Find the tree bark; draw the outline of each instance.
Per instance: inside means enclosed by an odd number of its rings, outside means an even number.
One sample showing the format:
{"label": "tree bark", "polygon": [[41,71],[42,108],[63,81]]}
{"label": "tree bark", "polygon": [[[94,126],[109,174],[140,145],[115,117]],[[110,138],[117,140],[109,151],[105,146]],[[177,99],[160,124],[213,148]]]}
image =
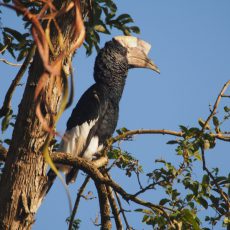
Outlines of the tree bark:
{"label": "tree bark", "polygon": [[[35,111],[34,92],[39,79],[44,70],[39,54],[37,51],[31,65],[27,82],[23,97],[19,107],[19,110],[13,133],[12,140],[8,153],[0,183],[0,229],[9,230],[21,230],[30,229],[35,220],[34,218],[38,208],[43,200],[42,194],[42,190],[47,182],[47,178],[46,173],[47,169],[47,165],[40,151],[48,134],[42,130],[42,128],[36,116]],[[73,21],[74,17],[74,12],[69,12],[59,20],[59,26],[60,26],[68,48],[71,44],[73,37],[74,25]],[[61,93],[57,89],[57,84],[54,84],[52,91],[52,98],[48,98],[47,93],[46,96],[52,113],[56,115],[61,97]],[[57,32],[53,29],[51,32],[51,40],[56,51],[60,48],[57,41]],[[56,0],[57,5],[64,2],[60,0]],[[46,119],[50,121],[50,116],[47,112]],[[47,79],[47,87],[49,84],[49,79]],[[51,61],[54,57],[50,57]]]}

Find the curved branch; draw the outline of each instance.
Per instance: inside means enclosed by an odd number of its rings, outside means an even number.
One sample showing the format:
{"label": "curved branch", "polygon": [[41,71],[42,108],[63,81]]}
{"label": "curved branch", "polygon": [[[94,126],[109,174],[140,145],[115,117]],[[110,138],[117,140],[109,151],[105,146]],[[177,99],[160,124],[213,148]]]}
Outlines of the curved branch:
{"label": "curved branch", "polygon": [[114,143],[118,141],[129,137],[134,135],[147,134],[155,134],[170,135],[179,137],[183,137],[184,133],[182,132],[178,132],[170,130],[164,129],[155,129],[157,130],[151,129],[140,129],[136,130],[130,130],[123,133],[111,139],[111,142]]}
{"label": "curved branch", "polygon": [[167,216],[167,214],[165,210],[172,211],[173,213],[173,210],[164,206],[152,204],[151,202],[147,202],[138,198],[133,195],[126,192],[122,187],[112,180],[104,177],[102,174],[95,165],[91,162],[87,160],[80,157],[73,157],[69,154],[58,152],[56,153],[51,153],[51,157],[54,162],[56,163],[65,164],[76,167],[82,170],[88,174],[95,182],[100,184],[102,183],[107,185],[113,188],[113,190],[119,193],[126,201],[130,201],[130,200],[138,204],[142,205]]}
{"label": "curved branch", "polygon": [[23,66],[21,65],[23,64],[13,63],[5,59],[1,58],[0,57],[0,62],[2,62],[11,66]]}
{"label": "curved branch", "polygon": [[[121,140],[129,138],[132,136],[136,135],[151,134],[156,134],[169,135],[178,137],[182,137],[184,136],[184,132],[179,132],[171,130],[163,129],[140,129],[136,130],[130,130],[123,133],[113,138],[109,141],[109,146],[110,146],[114,143]],[[218,134],[211,133],[210,135],[213,137],[218,139],[224,141],[230,142],[230,135],[224,135],[221,133],[216,133]]]}

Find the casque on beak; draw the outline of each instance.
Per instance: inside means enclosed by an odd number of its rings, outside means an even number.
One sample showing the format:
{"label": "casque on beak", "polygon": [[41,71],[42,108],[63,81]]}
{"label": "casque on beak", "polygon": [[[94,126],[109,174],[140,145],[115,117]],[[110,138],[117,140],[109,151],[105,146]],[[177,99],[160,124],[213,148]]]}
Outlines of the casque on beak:
{"label": "casque on beak", "polygon": [[114,38],[127,49],[127,57],[130,68],[147,68],[152,70],[158,73],[160,73],[160,70],[148,56],[148,54],[151,48],[151,45],[148,43],[135,37],[131,36],[118,36]]}
{"label": "casque on beak", "polygon": [[152,60],[148,58],[148,57],[143,51],[138,48],[130,48],[128,51],[127,57],[130,68],[147,68],[151,69],[156,72],[159,73],[160,73],[160,71],[158,67],[156,66]]}

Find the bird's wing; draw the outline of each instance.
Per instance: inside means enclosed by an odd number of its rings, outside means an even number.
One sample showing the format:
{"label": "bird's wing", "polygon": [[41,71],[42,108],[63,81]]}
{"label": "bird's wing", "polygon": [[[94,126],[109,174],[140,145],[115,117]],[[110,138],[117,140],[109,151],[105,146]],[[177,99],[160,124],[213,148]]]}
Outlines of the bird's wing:
{"label": "bird's wing", "polygon": [[[75,156],[82,156],[93,138],[96,131],[99,123],[105,112],[108,104],[106,99],[103,94],[103,92],[98,86],[94,85],[83,94],[74,110],[73,110],[71,115],[67,123],[67,129],[64,136],[59,149],[60,151],[73,154]],[[69,171],[69,168],[61,168],[62,171],[67,172]]]}

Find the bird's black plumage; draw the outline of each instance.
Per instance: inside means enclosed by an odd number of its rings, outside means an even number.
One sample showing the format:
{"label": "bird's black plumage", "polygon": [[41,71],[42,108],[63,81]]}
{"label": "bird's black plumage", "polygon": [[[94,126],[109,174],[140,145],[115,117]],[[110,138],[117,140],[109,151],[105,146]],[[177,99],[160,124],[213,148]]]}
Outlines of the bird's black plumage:
{"label": "bird's black plumage", "polygon": [[[96,83],[93,85],[83,94],[72,113],[67,123],[67,128],[65,136],[61,144],[61,150],[64,152],[69,152],[75,155],[81,156],[91,160],[96,153],[103,148],[107,139],[111,137],[116,127],[118,119],[119,109],[119,102],[121,98],[130,65],[127,56],[128,49],[118,41],[114,39],[111,41],[106,43],[104,48],[100,50],[96,58],[94,69],[94,78]],[[71,181],[74,176],[74,172],[68,170],[67,177],[67,183]]]}

